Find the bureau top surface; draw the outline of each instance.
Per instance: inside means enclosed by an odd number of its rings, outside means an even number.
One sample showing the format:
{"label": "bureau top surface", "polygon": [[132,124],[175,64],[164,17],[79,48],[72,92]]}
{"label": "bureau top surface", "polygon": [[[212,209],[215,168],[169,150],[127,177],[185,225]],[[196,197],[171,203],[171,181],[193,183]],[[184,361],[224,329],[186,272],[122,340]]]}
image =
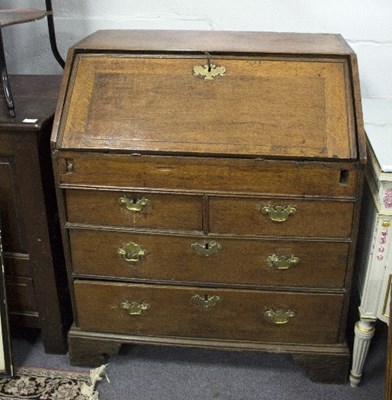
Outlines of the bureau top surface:
{"label": "bureau top surface", "polygon": [[357,118],[360,111],[355,106],[356,77],[352,75],[352,51],[339,35],[256,33],[249,32],[99,31],[72,48],[68,59],[60,106],[57,111],[53,140],[58,148],[97,151],[134,152],[144,154],[179,154],[314,159],[354,160],[358,158]]}
{"label": "bureau top surface", "polygon": [[211,51],[220,52],[250,53],[317,54],[347,55],[353,52],[341,35],[331,34],[256,32],[212,31],[140,30],[102,30],[94,33],[73,46],[76,50],[83,51],[128,51],[189,52]]}

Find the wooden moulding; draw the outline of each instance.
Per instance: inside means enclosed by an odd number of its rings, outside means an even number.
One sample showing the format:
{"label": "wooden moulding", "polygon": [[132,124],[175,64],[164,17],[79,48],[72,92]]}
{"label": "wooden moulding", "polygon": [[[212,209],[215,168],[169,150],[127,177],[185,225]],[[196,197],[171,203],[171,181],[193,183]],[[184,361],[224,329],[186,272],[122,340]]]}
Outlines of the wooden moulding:
{"label": "wooden moulding", "polygon": [[221,341],[165,337],[133,336],[82,331],[76,327],[72,327],[69,333],[69,352],[71,365],[80,366],[98,367],[107,361],[108,357],[118,354],[122,344],[165,345],[187,347],[200,347],[220,350],[243,351],[258,351],[276,353],[288,353],[292,355],[295,362],[305,370],[311,380],[317,382],[342,384],[346,382],[350,359],[350,353],[346,343],[330,346],[307,346],[287,344],[270,344],[259,342]]}

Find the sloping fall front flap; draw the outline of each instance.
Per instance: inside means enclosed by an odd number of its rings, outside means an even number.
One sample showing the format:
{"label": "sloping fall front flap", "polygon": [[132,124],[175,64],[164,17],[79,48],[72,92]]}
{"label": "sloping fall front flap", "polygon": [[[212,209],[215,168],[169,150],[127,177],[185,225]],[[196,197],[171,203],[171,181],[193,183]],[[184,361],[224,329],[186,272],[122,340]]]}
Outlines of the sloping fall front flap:
{"label": "sloping fall front flap", "polygon": [[60,124],[60,148],[67,149],[126,151],[145,153],[165,153],[259,157],[311,159],[357,159],[353,103],[347,62],[345,58],[267,57],[199,56],[159,55],[79,54],[75,59]]}

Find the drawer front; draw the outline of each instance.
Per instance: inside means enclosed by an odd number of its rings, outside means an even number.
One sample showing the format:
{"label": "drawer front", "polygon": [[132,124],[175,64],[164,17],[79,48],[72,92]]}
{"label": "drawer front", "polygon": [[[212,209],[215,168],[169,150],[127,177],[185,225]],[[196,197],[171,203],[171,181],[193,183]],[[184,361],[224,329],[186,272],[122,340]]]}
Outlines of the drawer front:
{"label": "drawer front", "polygon": [[269,292],[242,290],[209,289],[192,287],[178,287],[85,281],[74,281],[78,322],[78,326],[84,330],[136,335],[189,337],[196,338],[296,343],[331,344],[337,342],[344,295]]}
{"label": "drawer front", "polygon": [[169,235],[158,235],[82,230],[73,230],[69,231],[72,257],[73,273],[79,274],[122,277],[123,278],[160,280],[176,282],[203,282],[245,285],[264,285],[322,287],[340,287],[344,285],[349,247],[348,243],[282,241],[272,240],[214,238],[199,236],[190,237]]}
{"label": "drawer front", "polygon": [[[2,224],[3,241],[4,251],[19,253],[27,253],[27,245],[24,231],[23,220],[23,215],[19,193],[20,189],[18,186],[20,180],[17,176],[17,169],[15,165],[15,158],[10,158],[0,157],[0,204]],[[2,151],[1,144],[0,142],[0,151]]]}
{"label": "drawer front", "polygon": [[12,156],[13,152],[12,139],[13,135],[11,133],[7,133],[1,132],[0,137],[0,156]]}
{"label": "drawer front", "polygon": [[33,282],[31,278],[26,277],[6,276],[6,283],[7,299],[8,307],[11,312],[36,312],[37,308],[35,299]]}
{"label": "drawer front", "polygon": [[59,176],[60,185],[86,185],[109,186],[129,188],[147,187],[153,189],[196,191],[200,192],[219,191],[242,193],[253,193],[277,195],[309,195],[333,197],[357,197],[358,184],[362,177],[362,173],[358,174],[357,163],[315,163],[252,159],[229,159],[223,158],[153,156],[142,155],[134,156],[126,154],[103,154],[83,152],[62,152],[57,161]]}
{"label": "drawer front", "polygon": [[354,204],[350,202],[336,201],[306,201],[291,199],[276,199],[272,200],[249,198],[222,198],[214,197],[209,199],[209,208],[210,214],[209,221],[211,233],[250,235],[316,237],[349,238],[351,234]]}
{"label": "drawer front", "polygon": [[28,254],[21,254],[5,253],[4,256],[4,266],[6,275],[11,276],[18,276],[31,277],[31,263]]}
{"label": "drawer front", "polygon": [[142,193],[107,191],[75,190],[65,190],[67,214],[67,220],[72,223],[135,228],[150,228],[173,229],[202,231],[202,198],[197,196],[148,194]]}

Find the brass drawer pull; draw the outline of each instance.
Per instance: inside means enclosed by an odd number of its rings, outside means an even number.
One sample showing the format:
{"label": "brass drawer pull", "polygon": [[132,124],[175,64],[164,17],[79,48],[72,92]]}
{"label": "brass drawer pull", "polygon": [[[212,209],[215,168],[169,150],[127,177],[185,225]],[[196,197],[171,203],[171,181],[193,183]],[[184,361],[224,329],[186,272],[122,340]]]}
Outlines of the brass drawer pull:
{"label": "brass drawer pull", "polygon": [[293,255],[289,256],[285,255],[281,255],[279,256],[275,254],[271,254],[273,255],[268,256],[266,260],[268,266],[279,270],[286,270],[292,267],[294,267],[298,265],[301,259]]}
{"label": "brass drawer pull", "polygon": [[139,245],[133,242],[129,242],[117,250],[118,253],[126,262],[131,263],[135,263],[143,259],[146,255],[147,254],[145,249],[144,249]]}
{"label": "brass drawer pull", "polygon": [[120,205],[125,207],[128,211],[135,212],[141,212],[150,202],[151,201],[146,198],[142,197],[141,199],[137,198],[131,199],[124,195],[124,196],[119,197],[118,201]]}
{"label": "brass drawer pull", "polygon": [[140,303],[133,301],[130,302],[126,301],[121,303],[121,308],[127,311],[129,315],[136,316],[140,315],[151,307],[150,304],[143,302],[144,303]]}
{"label": "brass drawer pull", "polygon": [[198,294],[195,294],[191,299],[194,304],[206,310],[211,308],[217,305],[223,299],[219,296],[215,295],[211,296],[207,295],[202,296]]}
{"label": "brass drawer pull", "polygon": [[277,206],[265,205],[267,206],[263,206],[261,210],[262,214],[268,215],[272,221],[277,222],[283,222],[287,220],[290,215],[294,215],[297,211],[296,208],[290,205],[286,206],[287,207],[281,206]]}
{"label": "brass drawer pull", "polygon": [[191,247],[197,254],[205,256],[211,256],[216,254],[221,250],[223,246],[219,243],[214,241],[209,241],[211,242],[198,242],[191,244]]}
{"label": "brass drawer pull", "polygon": [[264,314],[266,318],[270,320],[275,324],[280,325],[288,323],[291,317],[292,318],[296,316],[295,312],[289,309],[275,309],[275,310],[271,308],[272,309],[267,309]]}

